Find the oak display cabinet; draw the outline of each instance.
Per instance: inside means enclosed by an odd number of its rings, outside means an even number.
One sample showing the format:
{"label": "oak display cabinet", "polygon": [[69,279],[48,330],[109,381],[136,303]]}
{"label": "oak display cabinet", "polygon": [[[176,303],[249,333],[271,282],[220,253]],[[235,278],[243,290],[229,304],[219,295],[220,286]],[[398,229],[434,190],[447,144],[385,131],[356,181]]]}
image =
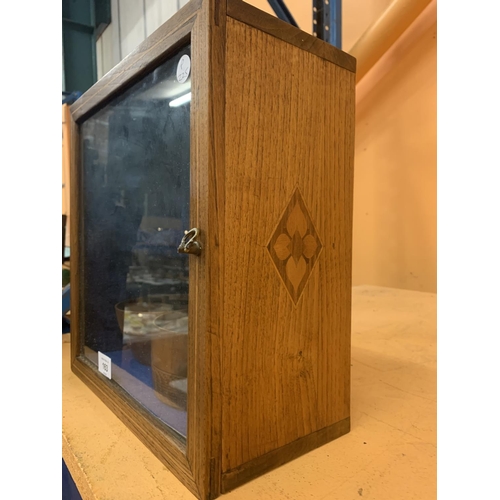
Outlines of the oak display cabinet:
{"label": "oak display cabinet", "polygon": [[72,105],[71,249],[72,253],[72,369],[199,499],[214,498],[263,473],[350,431],[350,343],[352,211],[355,81],[355,60],[344,52],[238,0],[192,0]]}

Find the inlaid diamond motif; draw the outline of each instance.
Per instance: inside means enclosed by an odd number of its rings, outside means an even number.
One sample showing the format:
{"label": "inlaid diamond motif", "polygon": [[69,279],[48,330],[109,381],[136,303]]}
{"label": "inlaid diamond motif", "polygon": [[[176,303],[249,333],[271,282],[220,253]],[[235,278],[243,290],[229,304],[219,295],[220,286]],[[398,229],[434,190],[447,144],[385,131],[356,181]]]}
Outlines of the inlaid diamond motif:
{"label": "inlaid diamond motif", "polygon": [[322,249],[322,245],[311,218],[298,188],[296,188],[285,211],[268,243],[267,248],[279,274],[294,303],[297,304]]}

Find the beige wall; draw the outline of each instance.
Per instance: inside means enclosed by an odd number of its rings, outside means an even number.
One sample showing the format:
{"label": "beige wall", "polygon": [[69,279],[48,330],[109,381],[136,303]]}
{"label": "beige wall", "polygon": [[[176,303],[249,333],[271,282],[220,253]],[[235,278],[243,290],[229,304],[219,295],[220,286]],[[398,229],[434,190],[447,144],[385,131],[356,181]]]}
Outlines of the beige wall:
{"label": "beige wall", "polygon": [[[353,285],[366,284],[431,292],[436,292],[436,5],[435,0],[357,86],[356,143],[355,166],[353,259]],[[375,21],[391,2],[387,0],[343,0],[343,47],[348,51],[371,23]],[[301,28],[310,33],[312,20],[311,1],[288,0],[287,4]],[[271,12],[267,0],[247,0],[255,6]]]}
{"label": "beige wall", "polygon": [[353,266],[353,283],[386,286],[432,292],[436,292],[436,46],[436,9],[434,1],[357,86]]}

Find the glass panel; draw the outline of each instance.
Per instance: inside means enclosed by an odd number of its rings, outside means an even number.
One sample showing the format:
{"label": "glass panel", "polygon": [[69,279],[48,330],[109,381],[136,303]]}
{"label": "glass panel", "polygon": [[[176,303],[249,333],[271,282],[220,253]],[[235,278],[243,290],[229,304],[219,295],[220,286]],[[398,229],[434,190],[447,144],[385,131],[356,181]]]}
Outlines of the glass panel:
{"label": "glass panel", "polygon": [[97,365],[99,352],[111,358],[111,377],[135,399],[181,435],[186,436],[188,317],[188,256],[176,253],[185,229],[189,229],[190,161],[190,88],[189,63],[190,47],[186,47],[86,121],[81,127],[83,170],[83,233],[82,252],[84,355]]}

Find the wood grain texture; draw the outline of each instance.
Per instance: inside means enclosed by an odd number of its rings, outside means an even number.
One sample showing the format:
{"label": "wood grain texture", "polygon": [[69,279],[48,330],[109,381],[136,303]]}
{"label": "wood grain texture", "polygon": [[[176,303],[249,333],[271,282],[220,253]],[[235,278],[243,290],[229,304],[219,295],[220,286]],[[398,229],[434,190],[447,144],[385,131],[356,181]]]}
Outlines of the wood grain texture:
{"label": "wood grain texture", "polygon": [[[190,333],[190,366],[188,403],[189,413],[187,443],[148,412],[117,384],[100,375],[97,371],[82,355],[83,343],[83,308],[80,277],[85,271],[80,251],[84,220],[80,217],[82,194],[79,122],[83,121],[115,94],[121,93],[132,83],[159,64],[182,43],[193,39],[192,67],[203,67],[209,56],[204,33],[209,34],[209,16],[203,16],[203,12],[209,12],[211,0],[203,0],[203,11],[201,0],[195,0],[160,28],[135,51],[79,99],[72,108],[72,178],[76,180],[72,185],[72,223],[74,230],[72,236],[72,297],[72,369],[127,426],[187,487],[197,498],[207,498],[208,492],[210,464],[208,447],[210,428],[204,423],[208,421],[208,399],[209,365],[203,361],[210,358],[204,342],[207,337],[205,330],[199,335],[195,334],[198,330],[197,322],[203,327],[206,296],[204,267],[196,257],[191,257],[189,311]],[[201,111],[198,119],[191,120],[204,135],[196,134],[192,140],[192,209],[191,220],[194,224],[203,223],[206,211],[199,212],[198,200],[208,200],[208,189],[197,174],[205,170],[206,157],[195,153],[200,146],[210,144],[204,115]],[[202,70],[194,80],[198,90],[193,89],[193,108],[192,116],[196,116],[196,104],[207,105],[207,79]],[[197,14],[202,12],[201,18],[197,24]]]}
{"label": "wood grain texture", "polygon": [[129,394],[116,383],[97,373],[94,367],[81,356],[72,361],[72,370],[113,412],[183,483],[193,494],[199,497],[198,488],[191,473],[191,469],[185,454],[185,445],[182,439],[176,437],[174,433],[168,432],[164,426],[138,403],[131,398]]}
{"label": "wood grain texture", "polygon": [[312,450],[344,435],[350,431],[350,418],[346,418],[330,426],[315,432],[288,444],[280,448],[273,450],[223,474],[222,481],[222,489],[223,493],[230,491],[236,487],[251,480],[304,454]]}
{"label": "wood grain texture", "polygon": [[225,247],[219,243],[224,240],[225,234],[224,216],[225,212],[225,117],[226,41],[227,37],[226,30],[227,19],[226,12],[226,3],[216,0],[212,4],[211,22],[210,59],[211,63],[209,84],[210,94],[210,110],[209,121],[211,128],[209,135],[210,156],[209,167],[209,190],[208,197],[210,218],[209,225],[209,243],[211,248],[212,264],[208,271],[207,281],[211,287],[208,302],[210,310],[210,318],[207,331],[209,340],[210,360],[210,446],[210,477],[209,488],[210,498],[216,498],[221,493],[221,474],[222,432],[221,428],[222,410],[222,394],[221,383],[222,371],[221,334],[223,330],[224,312],[224,276],[222,272],[225,261]]}
{"label": "wood grain texture", "polygon": [[[352,203],[354,104],[354,73],[318,51],[283,38],[273,21],[258,30],[251,10],[245,24],[226,14],[226,1],[194,0],[155,33],[72,106],[72,178],[72,244],[72,330],[72,369],[197,497],[206,500],[348,431],[349,408]],[[78,250],[84,221],[79,219],[81,201],[79,124],[189,38],[192,46],[191,154],[191,226],[201,228],[202,255],[190,257],[188,388],[188,429],[186,442],[168,430],[115,383],[101,376],[82,356],[80,273],[86,272]]]}
{"label": "wood grain texture", "polygon": [[72,180],[70,188],[70,223],[72,230],[70,237],[70,268],[71,290],[70,300],[71,320],[71,335],[73,340],[71,343],[72,363],[81,352],[82,345],[80,331],[82,320],[80,305],[80,286],[81,288],[80,278],[83,267],[80,250],[81,241],[80,236],[83,232],[83,224],[81,220],[81,201],[82,197],[81,188],[81,162],[80,139],[79,128],[71,114],[70,116],[70,133],[71,139],[70,158],[71,162],[70,167],[70,176]]}
{"label": "wood grain texture", "polygon": [[325,59],[352,72],[356,72],[356,60],[355,58],[330,44],[291,25],[241,0],[227,0],[227,12],[230,17],[269,34],[279,39]]}
{"label": "wood grain texture", "polygon": [[191,38],[193,63],[191,114],[191,216],[192,226],[201,228],[203,251],[200,258],[191,257],[190,263],[193,279],[190,285],[190,304],[193,308],[193,326],[190,333],[189,368],[188,446],[187,453],[199,490],[199,497],[205,499],[218,497],[220,490],[220,412],[220,345],[219,341],[222,305],[223,274],[219,273],[224,260],[220,243],[223,227],[219,222],[224,213],[223,188],[224,158],[224,92],[225,22],[226,18],[225,3],[217,0],[205,0],[196,20]]}
{"label": "wood grain texture", "polygon": [[[324,59],[232,18],[228,18],[226,56],[225,214],[224,317],[222,340],[222,472],[227,472],[285,445],[349,417],[353,157],[354,145],[354,74]],[[267,249],[268,243],[298,185],[323,247],[296,306],[290,299]]]}
{"label": "wood grain texture", "polygon": [[80,98],[72,105],[71,110],[74,120],[80,122],[107,102],[115,95],[137,81],[142,76],[160,63],[172,52],[188,40],[197,14],[202,4],[202,0],[192,0],[167,21],[116,66],[95,84]]}
{"label": "wood grain texture", "polygon": [[[352,288],[352,400],[351,431],[346,435],[300,457],[224,495],[220,500],[248,500],[379,499],[423,500],[436,498],[436,295],[406,290],[364,286]],[[92,500],[124,500],[135,499],[160,500],[194,500],[192,496],[123,425],[69,371],[69,347],[67,335],[63,335],[62,364],[62,430],[69,444],[64,458],[73,476],[72,462],[83,472],[73,475],[80,491],[93,490]],[[363,497],[357,492],[363,486]]]}
{"label": "wood grain texture", "polygon": [[71,117],[68,103],[67,104],[62,105],[62,185],[62,214],[67,215],[68,219],[66,225],[66,231],[65,246],[69,246],[70,238],[70,229],[71,225],[69,219],[71,211],[70,206],[71,176],[70,170],[71,168]]}

